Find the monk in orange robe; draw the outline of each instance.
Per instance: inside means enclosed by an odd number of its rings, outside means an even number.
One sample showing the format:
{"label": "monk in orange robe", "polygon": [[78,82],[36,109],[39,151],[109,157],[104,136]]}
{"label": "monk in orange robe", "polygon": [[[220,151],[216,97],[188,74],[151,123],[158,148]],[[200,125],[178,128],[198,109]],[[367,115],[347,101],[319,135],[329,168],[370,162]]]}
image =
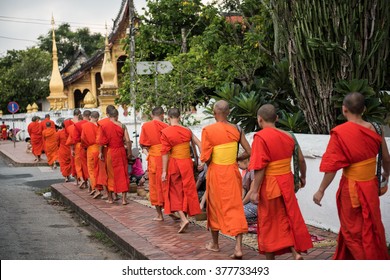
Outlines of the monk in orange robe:
{"label": "monk in orange robe", "polygon": [[184,233],[190,223],[185,215],[194,216],[201,212],[199,204],[195,180],[193,170],[193,163],[191,157],[190,150],[191,140],[201,149],[200,140],[193,134],[191,130],[180,125],[180,112],[178,108],[173,108],[168,111],[168,115],[170,126],[162,130],[161,140],[162,146],[161,152],[162,156],[162,178],[163,184],[166,180],[166,191],[164,207],[164,214],[170,214],[175,211],[179,214],[181,221],[178,233]]}
{"label": "monk in orange robe", "polygon": [[66,145],[70,146],[71,152],[72,174],[72,176],[77,179],[76,180],[75,184],[80,187],[85,188],[85,183],[81,172],[81,174],[76,171],[78,170],[76,167],[76,161],[80,162],[79,155],[78,153],[76,159],[75,147],[75,143],[73,135],[74,135],[75,128],[75,124],[80,121],[81,121],[82,117],[80,109],[75,109],[73,112],[73,118],[71,122],[67,122],[65,123],[67,134],[68,132],[68,138],[66,142]]}
{"label": "monk in orange robe", "polygon": [[[278,119],[274,105],[267,104],[260,107],[258,111],[258,121],[259,125],[262,129],[254,135],[252,147],[252,155],[250,161],[249,169],[255,171],[254,182],[250,190],[250,195],[252,203],[258,203],[258,242],[259,252],[265,255],[268,260],[275,259],[275,255],[291,252],[295,260],[303,259],[301,253],[313,247],[310,235],[301,213],[295,194],[294,187],[294,177],[291,171],[291,160],[294,152],[295,142],[292,135],[275,127],[275,123]],[[306,165],[302,153],[299,148],[298,152],[299,156],[300,176],[301,187],[304,187],[306,175]]]}
{"label": "monk in orange robe", "polygon": [[7,140],[8,136],[7,130],[8,130],[7,124],[6,126],[4,121],[3,121],[1,126],[0,127],[1,135],[1,139],[3,140]]}
{"label": "monk in orange robe", "polygon": [[35,116],[32,118],[32,122],[28,125],[28,129],[27,129],[30,136],[31,143],[32,147],[32,152],[36,158],[34,161],[40,161],[43,148],[42,128],[39,122],[39,117]]}
{"label": "monk in orange robe", "polygon": [[64,121],[65,129],[68,136],[65,145],[69,146],[69,148],[71,152],[71,173],[72,177],[76,179],[76,186],[78,183],[77,174],[75,166],[74,153],[74,148],[73,137],[70,135],[73,135],[74,125],[74,120],[75,118],[72,119]]}
{"label": "monk in orange robe", "polygon": [[201,147],[202,145],[200,160],[208,164],[208,168],[206,180],[207,222],[208,227],[211,231],[212,241],[206,245],[206,250],[219,251],[218,237],[220,231],[225,234],[235,237],[236,243],[234,253],[229,257],[237,259],[242,259],[242,234],[247,232],[248,227],[244,212],[242,200],[242,181],[237,162],[238,144],[240,143],[245,151],[243,155],[240,155],[239,159],[249,158],[250,154],[250,146],[244,135],[237,126],[228,123],[227,118],[229,114],[229,107],[227,101],[221,100],[214,103],[214,116],[217,122],[203,128],[202,132]]}
{"label": "monk in orange robe", "polygon": [[96,137],[96,141],[99,145],[99,153],[98,172],[96,181],[97,185],[101,185],[106,192],[106,196],[102,197],[107,199],[109,203],[113,203],[113,197],[114,191],[112,183],[109,190],[108,183],[107,166],[110,165],[109,169],[112,170],[111,162],[107,161],[107,149],[108,151],[107,145],[100,146],[101,139],[100,141],[102,127],[111,121],[109,117],[111,113],[116,107],[112,105],[108,105],[106,108],[106,113],[107,117],[102,119],[98,121],[98,129]]}
{"label": "monk in orange robe", "polygon": [[97,123],[99,118],[99,114],[96,110],[91,113],[91,121],[84,124],[82,128],[81,141],[81,145],[87,148],[87,163],[90,183],[92,191],[91,190],[90,195],[94,195],[93,197],[94,199],[100,197],[101,195],[102,186],[97,185],[97,181],[99,158],[99,146],[96,141],[97,137],[98,125]]}
{"label": "monk in orange robe", "polygon": [[[113,167],[107,169],[108,181],[108,188],[113,188],[115,193],[122,193],[122,204],[124,205],[128,204],[126,197],[129,189],[128,160],[132,158],[131,147],[131,143],[126,126],[118,122],[118,113],[117,109],[113,109],[110,115],[110,122],[101,128],[100,142],[100,146],[108,145],[107,160],[112,163],[106,167]],[[98,157],[102,157],[102,153],[100,153]]]}
{"label": "monk in orange robe", "polygon": [[[50,123],[51,124],[50,127],[55,128],[55,124],[54,121],[50,120],[50,114],[46,114],[45,117],[45,119],[40,121],[42,132],[46,129],[48,128],[47,123]],[[45,141],[43,141],[43,151],[46,151],[45,145]]]}
{"label": "monk in orange robe", "polygon": [[88,184],[89,175],[88,171],[87,162],[87,152],[86,149],[88,148],[81,144],[81,138],[82,128],[85,123],[89,122],[90,118],[91,112],[90,110],[86,110],[82,113],[83,119],[74,124],[74,128],[72,137],[73,137],[74,146],[75,160],[75,165],[78,178],[84,178],[79,188],[86,188],[86,187],[90,188],[90,184]]}
{"label": "monk in orange robe", "polygon": [[45,151],[48,163],[52,168],[52,169],[56,169],[57,168],[57,164],[56,163],[58,159],[58,140],[56,131],[55,127],[52,127],[50,122],[46,122],[46,129],[42,132],[42,136],[44,140],[45,146]]}
{"label": "monk in orange robe", "polygon": [[376,131],[372,124],[363,120],[362,115],[365,109],[363,95],[355,92],[347,95],[343,100],[342,112],[348,122],[331,129],[330,140],[320,165],[320,171],[325,173],[319,188],[313,197],[314,202],[320,206],[325,190],[333,180],[337,171],[343,169],[342,175],[336,197],[337,206],[340,223],[340,228],[337,247],[333,259],[379,260],[385,260],[389,259],[388,249],[386,243],[384,227],[381,220],[380,202],[378,194],[379,190],[379,182],[376,176],[376,157],[382,144],[382,164],[383,170],[382,177],[388,181],[390,169],[390,157],[385,140]]}
{"label": "monk in orange robe", "polygon": [[48,128],[47,123],[50,123],[51,124],[50,127],[55,129],[55,122],[50,119],[50,114],[46,114],[45,117],[45,119],[40,122],[42,128],[42,132],[43,131]]}
{"label": "monk in orange robe", "polygon": [[160,139],[162,130],[169,126],[163,122],[164,116],[164,111],[162,107],[157,107],[152,110],[152,120],[143,124],[141,129],[140,140],[140,144],[143,149],[147,151],[148,170],[149,182],[149,187],[150,201],[153,206],[155,206],[157,212],[157,216],[152,220],[160,221],[164,221],[162,210],[164,206],[164,193],[161,178],[162,172],[161,141]]}
{"label": "monk in orange robe", "polygon": [[71,121],[70,119],[68,120],[63,121],[61,125],[62,129],[61,129],[57,131],[58,147],[58,161],[60,166],[60,170],[62,174],[62,175],[65,179],[65,182],[68,182],[72,173],[71,155],[71,151],[69,146],[65,145],[68,138],[68,134],[66,130],[66,126],[65,122],[69,124]]}

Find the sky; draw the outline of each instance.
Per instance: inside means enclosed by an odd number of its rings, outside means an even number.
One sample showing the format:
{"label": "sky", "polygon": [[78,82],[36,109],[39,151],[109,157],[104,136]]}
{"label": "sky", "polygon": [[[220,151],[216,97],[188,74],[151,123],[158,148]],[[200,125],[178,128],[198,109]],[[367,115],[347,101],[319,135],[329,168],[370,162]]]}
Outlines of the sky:
{"label": "sky", "polygon": [[[59,24],[66,22],[70,24],[73,31],[79,28],[88,27],[92,33],[98,32],[105,35],[105,24],[107,24],[109,31],[112,27],[113,21],[118,14],[122,0],[0,0],[0,57],[5,55],[8,50],[24,50],[37,44],[37,38],[41,35],[46,35],[51,29],[51,19],[53,14],[55,22],[57,28]],[[136,10],[140,15],[142,12],[142,7],[146,7],[146,0],[133,0]]]}

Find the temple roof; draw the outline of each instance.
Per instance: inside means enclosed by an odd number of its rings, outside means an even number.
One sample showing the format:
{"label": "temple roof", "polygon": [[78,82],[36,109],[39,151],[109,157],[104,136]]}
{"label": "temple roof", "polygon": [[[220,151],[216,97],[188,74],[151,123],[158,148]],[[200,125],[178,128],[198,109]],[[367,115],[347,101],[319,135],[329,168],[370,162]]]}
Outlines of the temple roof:
{"label": "temple roof", "polygon": [[85,51],[84,50],[81,45],[80,45],[77,51],[72,58],[68,63],[61,71],[62,76],[65,77],[69,76],[70,74],[75,72],[79,69],[80,69],[82,64],[86,62],[89,58]]}
{"label": "temple roof", "polygon": [[[103,61],[104,53],[104,48],[100,49],[89,59],[80,47],[79,49],[70,62],[61,70],[61,74],[63,78],[64,86],[66,86],[76,81],[85,75],[84,74],[100,62]],[[117,16],[113,22],[113,27],[111,32],[108,37],[109,43],[111,47],[117,38],[120,36],[120,32],[124,27],[128,25],[128,8],[129,0],[122,0],[121,5],[119,12]]]}

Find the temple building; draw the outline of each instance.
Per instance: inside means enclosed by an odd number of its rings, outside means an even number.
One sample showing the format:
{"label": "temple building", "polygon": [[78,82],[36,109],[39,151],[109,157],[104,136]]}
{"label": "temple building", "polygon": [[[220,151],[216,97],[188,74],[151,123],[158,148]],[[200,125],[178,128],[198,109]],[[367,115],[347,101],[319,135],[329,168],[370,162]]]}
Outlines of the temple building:
{"label": "temple building", "polygon": [[124,45],[120,41],[127,36],[127,31],[129,24],[129,5],[134,5],[132,0],[123,0],[121,4],[120,10],[116,18],[113,22],[113,27],[110,34],[106,33],[105,44],[105,48],[96,52],[95,56],[88,58],[81,45],[77,52],[67,65],[60,71],[61,79],[58,74],[58,65],[55,42],[54,27],[53,28],[53,65],[52,76],[50,82],[50,94],[47,99],[50,104],[50,109],[54,110],[82,108],[86,105],[87,108],[100,108],[104,113],[105,107],[109,104],[113,104],[118,93],[118,89],[121,76],[121,69],[125,61],[128,56],[123,49]]}

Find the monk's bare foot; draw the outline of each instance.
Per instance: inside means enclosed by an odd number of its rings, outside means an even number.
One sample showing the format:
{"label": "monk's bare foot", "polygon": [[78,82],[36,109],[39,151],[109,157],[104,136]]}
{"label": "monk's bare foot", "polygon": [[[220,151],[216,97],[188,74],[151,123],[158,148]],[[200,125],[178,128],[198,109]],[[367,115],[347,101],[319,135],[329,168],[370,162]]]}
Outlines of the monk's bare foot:
{"label": "monk's bare foot", "polygon": [[187,222],[181,223],[181,226],[178,232],[179,233],[184,233],[188,227],[189,225],[189,221],[185,221]]}
{"label": "monk's bare foot", "polygon": [[122,203],[122,205],[127,205],[129,203],[125,200],[123,200]]}
{"label": "monk's bare foot", "polygon": [[206,249],[206,250],[215,252],[219,252],[220,251],[219,246],[213,243],[214,242],[210,242],[208,243],[207,243],[205,247]]}
{"label": "monk's bare foot", "polygon": [[304,260],[302,256],[303,255],[297,254],[296,254],[294,258],[296,259],[294,260]]}
{"label": "monk's bare foot", "polygon": [[236,252],[236,251],[228,257],[232,258],[230,259],[242,260],[243,256],[242,252]]}
{"label": "monk's bare foot", "polygon": [[156,217],[151,220],[155,221],[164,221],[164,218],[162,217]]}
{"label": "monk's bare foot", "polygon": [[98,189],[93,197],[93,199],[96,199],[102,196],[101,192],[100,192]]}
{"label": "monk's bare foot", "polygon": [[92,190],[89,194],[90,195],[94,195],[96,193],[96,189]]}
{"label": "monk's bare foot", "polygon": [[170,217],[175,221],[181,220],[180,219],[180,217],[176,216],[176,215],[172,213],[168,215],[170,216],[168,217]]}
{"label": "monk's bare foot", "polygon": [[103,200],[107,200],[108,198],[108,196],[106,195],[104,195],[100,198]]}
{"label": "monk's bare foot", "polygon": [[81,182],[81,183],[79,187],[81,189],[86,189],[87,188],[86,183],[86,181],[85,181]]}

